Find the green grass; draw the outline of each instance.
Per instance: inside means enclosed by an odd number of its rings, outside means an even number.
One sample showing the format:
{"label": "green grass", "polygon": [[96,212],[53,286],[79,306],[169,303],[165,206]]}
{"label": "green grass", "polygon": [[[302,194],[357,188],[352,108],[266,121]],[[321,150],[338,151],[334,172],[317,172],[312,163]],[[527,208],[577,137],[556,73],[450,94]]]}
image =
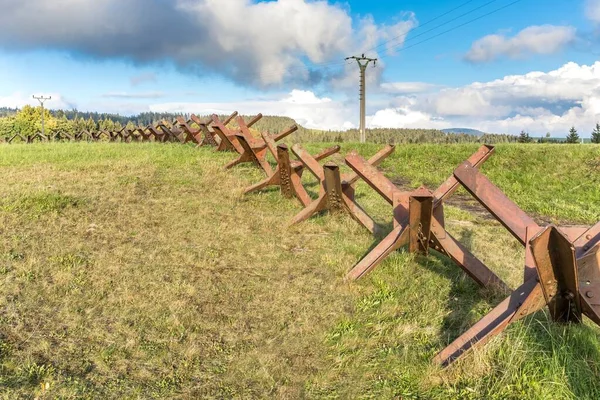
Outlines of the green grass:
{"label": "green grass", "polygon": [[[376,241],[356,223],[345,216],[322,215],[290,228],[286,223],[301,209],[296,202],[283,199],[276,190],[243,196],[242,189],[262,177],[258,170],[246,165],[223,172],[222,166],[234,155],[180,145],[64,143],[60,144],[0,145],[0,396],[4,398],[347,398],[600,399],[600,330],[588,323],[581,326],[555,326],[543,311],[513,326],[482,349],[444,371],[430,363],[436,353],[499,302],[498,295],[481,290],[455,266],[440,256],[416,257],[401,250],[393,255],[359,283],[345,284],[342,277]],[[591,224],[600,219],[600,146],[502,145],[481,170],[524,209],[545,220]],[[447,207],[448,229],[513,287],[522,279],[523,249],[500,225],[478,213],[466,212],[473,205],[464,199]],[[399,145],[395,154],[381,166],[387,174],[412,187],[440,184],[477,146]],[[389,226],[392,210],[362,183],[356,198],[381,222]],[[366,157],[376,152],[380,146],[344,144],[344,151],[357,147]],[[307,145],[312,151],[327,146]],[[307,176],[309,190],[317,189]]]}

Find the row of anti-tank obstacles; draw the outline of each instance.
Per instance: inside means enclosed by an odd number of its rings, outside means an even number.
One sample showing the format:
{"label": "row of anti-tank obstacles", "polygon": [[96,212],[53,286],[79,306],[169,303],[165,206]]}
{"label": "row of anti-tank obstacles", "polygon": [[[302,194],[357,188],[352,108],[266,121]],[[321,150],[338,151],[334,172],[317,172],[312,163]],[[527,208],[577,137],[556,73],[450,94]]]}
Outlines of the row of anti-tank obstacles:
{"label": "row of anti-tank obstacles", "polygon": [[[290,148],[297,160],[292,159],[288,145],[277,143],[298,129],[295,125],[278,134],[260,133],[261,138],[255,137],[249,129],[263,116],[258,116],[247,122],[235,112],[223,121],[215,114],[204,121],[193,115],[187,121],[181,116],[171,124],[163,123],[133,130],[126,129],[116,132],[83,132],[67,140],[145,141],[195,143],[199,146],[214,146],[217,151],[237,152],[237,158],[227,164],[226,169],[242,163],[252,163],[264,171],[266,179],[245,189],[245,194],[271,186],[279,186],[283,197],[298,199],[304,208],[291,222],[298,223],[321,211],[346,212],[372,233],[378,233],[379,227],[355,200],[354,186],[361,178],[392,206],[393,230],[347,273],[347,280],[356,280],[373,270],[392,252],[406,245],[411,253],[427,254],[431,248],[449,258],[480,286],[510,292],[509,296],[478,322],[438,354],[434,360],[445,367],[471,349],[484,343],[501,332],[510,324],[547,306],[553,321],[580,323],[584,314],[600,326],[600,221],[592,227],[539,225],[513,202],[480,171],[479,167],[493,154],[494,148],[485,144],[454,170],[453,175],[433,191],[425,187],[409,192],[401,190],[378,169],[377,165],[394,151],[394,145],[387,145],[367,161],[353,150],[344,159],[353,172],[341,176],[338,164],[319,162],[340,151],[339,145],[329,148],[314,156],[297,143]],[[524,247],[524,283],[513,291],[482,262],[445,230],[444,202],[461,186],[489,211]],[[319,195],[315,201],[309,196],[300,180],[305,168],[319,180]],[[266,158],[269,152],[277,162],[274,169]],[[238,126],[233,129],[227,126],[235,118]],[[29,137],[23,141],[32,142]]]}

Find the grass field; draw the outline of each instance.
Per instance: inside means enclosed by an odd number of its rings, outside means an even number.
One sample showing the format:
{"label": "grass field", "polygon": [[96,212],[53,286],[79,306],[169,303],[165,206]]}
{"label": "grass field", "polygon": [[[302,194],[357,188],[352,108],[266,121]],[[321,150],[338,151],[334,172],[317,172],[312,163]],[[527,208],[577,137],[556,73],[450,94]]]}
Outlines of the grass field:
{"label": "grass field", "polygon": [[[545,312],[536,313],[445,371],[431,364],[434,355],[500,301],[498,295],[480,289],[448,260],[435,254],[426,258],[398,251],[361,282],[346,284],[342,277],[376,241],[349,217],[324,215],[292,228],[286,224],[300,209],[299,203],[283,199],[276,190],[245,196],[242,188],[261,179],[258,169],[244,165],[225,172],[222,167],[234,155],[180,145],[59,143],[27,145],[0,145],[0,397],[5,398],[214,398],[591,399],[600,399],[600,329],[587,322],[580,327],[551,324]],[[502,145],[481,170],[527,211],[542,221],[591,224],[600,219],[600,145]],[[463,193],[457,193],[447,208],[448,229],[513,287],[522,279],[523,251],[518,243]],[[405,187],[440,184],[478,145],[401,145],[382,166],[387,175]],[[391,209],[364,184],[358,186],[358,201],[383,224],[391,223]],[[344,144],[344,151],[357,147],[366,157],[376,152],[380,146]],[[306,183],[313,194],[317,188],[310,178]],[[306,146],[313,151],[328,145]]]}

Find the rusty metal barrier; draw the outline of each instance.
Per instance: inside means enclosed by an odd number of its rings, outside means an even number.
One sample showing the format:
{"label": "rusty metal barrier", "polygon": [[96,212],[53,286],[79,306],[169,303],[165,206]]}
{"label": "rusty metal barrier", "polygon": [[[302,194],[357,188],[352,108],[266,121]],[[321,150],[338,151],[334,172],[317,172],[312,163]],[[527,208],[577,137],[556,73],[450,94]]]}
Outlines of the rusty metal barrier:
{"label": "rusty metal barrier", "polygon": [[[393,208],[394,229],[347,274],[346,278],[350,280],[358,279],[372,270],[392,252],[408,244],[410,251],[427,254],[430,247],[448,256],[478,283],[482,286],[487,286],[491,284],[504,285],[489,269],[446,231],[444,217],[443,202],[459,188],[459,182],[452,176],[433,192],[424,187],[412,192],[405,192],[398,188],[374,166],[363,159],[356,152],[352,152],[345,159],[348,166],[387,201]],[[477,167],[487,160],[493,152],[493,146],[483,146],[468,159]]]}
{"label": "rusty metal barrier", "polygon": [[[213,118],[209,117],[203,121],[195,115],[193,113],[190,118],[198,126],[203,135],[203,137],[199,140],[198,145],[201,146],[208,146],[219,147],[221,139],[219,137],[212,126]],[[238,115],[238,111],[234,111],[229,117],[222,121],[222,125],[226,126]]]}
{"label": "rusty metal barrier", "polygon": [[238,158],[225,165],[226,170],[236,165],[247,162],[252,162],[263,170],[268,177],[275,173],[267,159],[267,155],[270,151],[274,157],[277,157],[276,153],[273,148],[275,144],[297,130],[296,124],[276,135],[263,135],[262,139],[253,136],[249,129],[251,125],[258,121],[257,117],[247,124],[242,117],[238,117],[237,122],[240,130],[234,136],[236,141],[230,140],[232,144],[237,143],[240,149]]}
{"label": "rusty metal barrier", "polygon": [[547,306],[553,321],[581,323],[583,314],[600,326],[600,221],[592,227],[559,227],[554,225],[540,226],[469,162],[465,162],[454,171],[454,176],[466,190],[486,208],[525,248],[524,267],[524,283],[515,290],[503,301],[471,328],[453,342],[435,357],[434,361],[444,366],[448,365],[472,349],[485,343],[494,336],[500,333],[510,324]]}
{"label": "rusty metal barrier", "polygon": [[[267,144],[271,153],[277,162],[276,169],[267,178],[260,182],[245,189],[244,193],[246,194],[263,189],[270,186],[279,186],[283,197],[290,198],[296,197],[305,207],[309,205],[311,201],[310,197],[301,182],[302,174],[304,170],[304,165],[302,162],[290,159],[289,149],[286,144],[276,144],[275,139],[268,134],[261,132],[262,137]],[[325,150],[314,157],[316,161],[320,161],[340,151],[340,146],[334,146]]]}
{"label": "rusty metal barrier", "polygon": [[[225,168],[246,162],[254,163],[266,173],[265,179],[245,189],[244,194],[277,185],[285,198],[297,198],[305,208],[292,219],[291,224],[302,222],[320,211],[346,212],[374,234],[380,228],[355,200],[355,184],[361,178],[392,206],[393,229],[347,273],[346,280],[356,280],[370,272],[395,250],[407,245],[409,252],[427,255],[431,249],[449,258],[480,286],[511,293],[490,312],[435,356],[433,361],[445,367],[497,335],[511,324],[547,306],[552,320],[561,323],[581,323],[584,315],[600,326],[600,222],[591,227],[558,226],[554,225],[541,226],[511,200],[478,169],[494,152],[494,146],[483,145],[451,174],[434,192],[424,186],[412,191],[401,190],[376,167],[395,150],[393,145],[386,146],[367,161],[353,150],[344,159],[353,172],[342,175],[337,163],[319,163],[340,150],[339,145],[329,148],[314,156],[296,143],[290,150],[299,160],[291,160],[289,146],[276,143],[299,129],[295,125],[275,135],[261,132],[261,138],[254,137],[249,129],[263,117],[261,113],[246,123],[236,111],[223,121],[215,114],[204,121],[192,114],[189,120],[179,117],[171,123],[165,121],[132,129],[125,127],[117,131],[81,131],[73,135],[61,132],[45,136],[38,132],[30,135],[15,134],[5,141],[11,144],[16,138],[26,143],[52,140],[130,142],[193,143],[197,146],[214,146],[216,151],[235,151],[239,156]],[[461,186],[473,197],[524,247],[524,283],[513,291],[491,270],[445,229],[444,202]],[[305,168],[318,179],[319,187],[318,199],[311,199],[301,181]],[[269,152],[277,162],[274,170],[267,159]],[[237,129],[227,127],[237,117]]]}
{"label": "rusty metal barrier", "polygon": [[462,186],[476,199],[525,247],[524,283],[480,321],[440,352],[433,361],[445,367],[467,353],[470,349],[483,344],[502,331],[512,323],[548,305],[553,320],[559,322],[580,322],[583,314],[600,326],[600,222],[592,227],[559,227],[552,225],[541,227],[486,178],[477,168],[493,154],[493,146],[483,146],[456,169],[451,177],[433,192],[424,187],[411,192],[404,192],[398,188],[378,170],[353,151],[346,158],[346,163],[393,207],[394,229],[347,274],[347,279],[354,280],[363,276],[373,269],[392,252],[408,244],[410,252],[426,254],[431,248],[448,257],[482,287],[494,287],[504,291],[509,290],[507,285],[445,230],[443,202]]}
{"label": "rusty metal barrier", "polygon": [[[308,219],[313,215],[319,212],[326,210],[330,212],[338,212],[342,211],[347,213],[360,223],[372,233],[377,233],[379,228],[375,222],[358,204],[355,200],[355,190],[354,185],[359,180],[359,176],[355,172],[341,176],[339,166],[332,162],[328,162],[323,166],[307,151],[301,146],[297,144],[292,146],[292,151],[296,156],[305,166],[319,181],[319,194],[318,198],[312,201],[298,214],[292,219],[291,224],[296,224]],[[395,146],[391,145],[387,145],[369,160],[370,164],[376,166],[394,151]]]}

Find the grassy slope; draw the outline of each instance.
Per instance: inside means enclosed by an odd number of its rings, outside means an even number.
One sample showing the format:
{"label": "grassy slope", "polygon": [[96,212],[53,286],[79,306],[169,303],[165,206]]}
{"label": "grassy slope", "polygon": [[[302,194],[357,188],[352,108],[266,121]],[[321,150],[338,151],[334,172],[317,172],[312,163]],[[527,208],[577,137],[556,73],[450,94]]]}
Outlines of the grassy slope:
{"label": "grassy slope", "polygon": [[[432,356],[498,302],[498,296],[480,289],[442,257],[416,258],[402,251],[392,255],[379,269],[357,284],[344,284],[342,276],[375,241],[353,221],[343,216],[322,216],[290,229],[285,224],[300,208],[295,202],[282,199],[276,191],[242,197],[242,187],[261,178],[258,171],[246,165],[225,173],[220,167],[233,156],[179,145],[84,144],[0,145],[0,193],[0,391],[6,398],[43,396],[131,398],[161,396],[214,397],[533,398],[600,398],[600,344],[598,327],[550,325],[544,312],[511,327],[505,335],[444,372],[430,364]],[[600,219],[600,146],[502,146],[482,170],[524,209],[562,221],[592,223]],[[448,206],[449,229],[514,287],[521,280],[522,248],[495,222]],[[439,183],[478,146],[402,146],[383,166],[388,176],[403,177],[409,186]],[[363,184],[357,197],[380,221],[389,222],[390,209]],[[344,145],[369,156],[378,149],[374,146]]]}

